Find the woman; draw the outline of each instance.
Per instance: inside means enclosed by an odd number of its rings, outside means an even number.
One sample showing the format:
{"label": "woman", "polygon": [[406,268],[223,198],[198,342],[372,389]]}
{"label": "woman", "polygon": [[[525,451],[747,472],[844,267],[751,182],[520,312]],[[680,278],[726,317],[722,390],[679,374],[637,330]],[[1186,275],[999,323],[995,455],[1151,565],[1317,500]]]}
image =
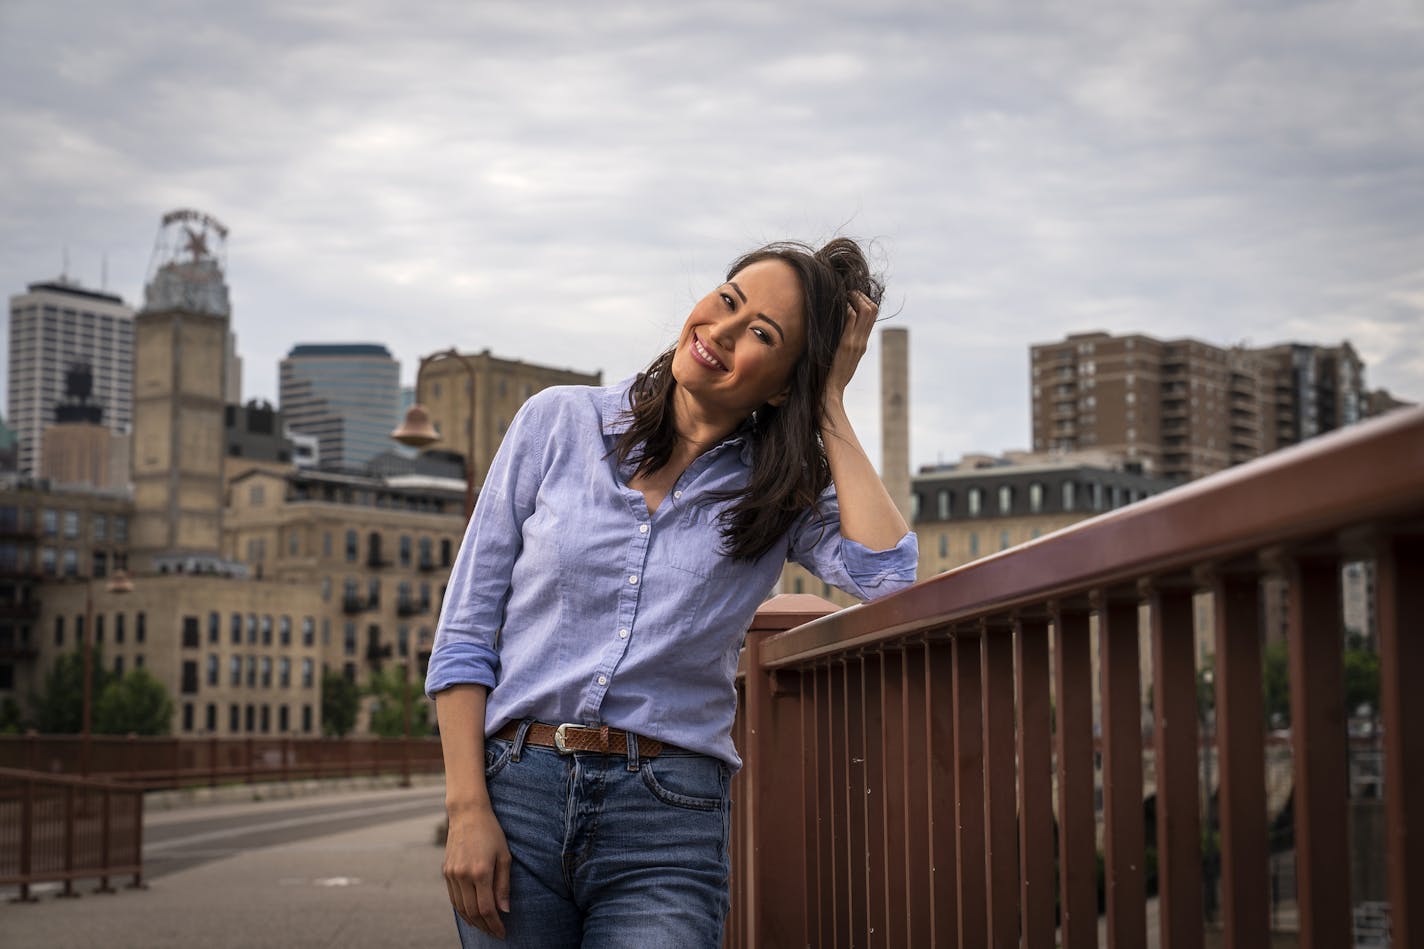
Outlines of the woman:
{"label": "woman", "polygon": [[851,428],[842,399],[866,346],[883,290],[854,241],[838,238],[817,251],[797,244],[771,244],[736,261],[724,283],[693,306],[676,344],[636,378],[608,388],[560,387],[539,392],[519,411],[490,469],[450,579],[425,688],[436,700],[446,771],[449,829],[444,872],[463,945],[574,946],[719,946],[728,902],[728,781],[741,763],[729,737],[736,704],[733,680],[743,634],[789,558],[862,599],[885,595],[914,581],[916,544]]}

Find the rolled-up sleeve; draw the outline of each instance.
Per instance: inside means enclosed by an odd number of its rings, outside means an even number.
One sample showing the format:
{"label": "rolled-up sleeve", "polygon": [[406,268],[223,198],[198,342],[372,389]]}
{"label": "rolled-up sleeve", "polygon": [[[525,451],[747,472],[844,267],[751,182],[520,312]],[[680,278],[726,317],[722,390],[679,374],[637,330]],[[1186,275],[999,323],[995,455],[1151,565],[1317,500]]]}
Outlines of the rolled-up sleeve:
{"label": "rolled-up sleeve", "polygon": [[823,580],[862,600],[873,600],[901,590],[915,582],[918,560],[917,536],[910,530],[892,547],[882,551],[875,551],[841,535],[838,499],[832,485],[823,493],[815,509],[802,516],[790,533],[789,559],[802,565]]}
{"label": "rolled-up sleeve", "polygon": [[543,474],[544,438],[539,419],[539,396],[524,403],[506,432],[485,479],[449,578],[425,681],[428,696],[458,684],[496,685],[499,674],[497,640],[504,618],[514,564],[522,549],[522,527],[532,513]]}

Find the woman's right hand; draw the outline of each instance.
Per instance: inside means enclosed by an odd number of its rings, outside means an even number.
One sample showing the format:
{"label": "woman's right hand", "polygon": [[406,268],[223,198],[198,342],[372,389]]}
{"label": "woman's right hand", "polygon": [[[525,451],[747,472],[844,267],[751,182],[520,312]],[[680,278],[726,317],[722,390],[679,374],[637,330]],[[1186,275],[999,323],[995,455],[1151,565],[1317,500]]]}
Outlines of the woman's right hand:
{"label": "woman's right hand", "polygon": [[487,934],[503,939],[506,931],[498,912],[509,912],[509,897],[511,858],[505,835],[490,805],[483,802],[466,807],[449,809],[449,821],[443,870],[452,905],[465,921]]}

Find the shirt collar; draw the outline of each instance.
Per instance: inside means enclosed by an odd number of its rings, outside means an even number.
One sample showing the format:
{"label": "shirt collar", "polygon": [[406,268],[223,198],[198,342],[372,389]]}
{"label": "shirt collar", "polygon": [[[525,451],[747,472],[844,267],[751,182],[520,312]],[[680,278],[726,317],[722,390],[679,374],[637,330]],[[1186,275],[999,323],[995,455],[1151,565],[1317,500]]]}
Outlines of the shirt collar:
{"label": "shirt collar", "polygon": [[[621,435],[631,427],[629,412],[631,405],[631,388],[637,376],[630,376],[605,390],[600,406],[600,420],[604,436],[613,437]],[[750,468],[753,460],[752,443],[750,437],[752,423],[749,417],[742,425],[727,436],[711,450],[715,451],[723,447],[741,446],[740,460]]]}

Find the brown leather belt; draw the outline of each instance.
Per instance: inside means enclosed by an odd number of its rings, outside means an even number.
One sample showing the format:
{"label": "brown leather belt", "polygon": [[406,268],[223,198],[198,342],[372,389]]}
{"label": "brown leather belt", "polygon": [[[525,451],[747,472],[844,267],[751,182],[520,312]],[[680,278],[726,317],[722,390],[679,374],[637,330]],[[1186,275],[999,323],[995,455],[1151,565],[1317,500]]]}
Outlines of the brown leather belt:
{"label": "brown leather belt", "polygon": [[[621,755],[627,755],[627,731],[606,726],[591,727],[565,723],[557,726],[536,722],[530,725],[526,738],[526,744],[555,748],[561,753],[590,752]],[[654,758],[663,752],[664,742],[636,735],[639,758]],[[512,741],[516,738],[520,723],[512,720],[494,734],[495,738]]]}

